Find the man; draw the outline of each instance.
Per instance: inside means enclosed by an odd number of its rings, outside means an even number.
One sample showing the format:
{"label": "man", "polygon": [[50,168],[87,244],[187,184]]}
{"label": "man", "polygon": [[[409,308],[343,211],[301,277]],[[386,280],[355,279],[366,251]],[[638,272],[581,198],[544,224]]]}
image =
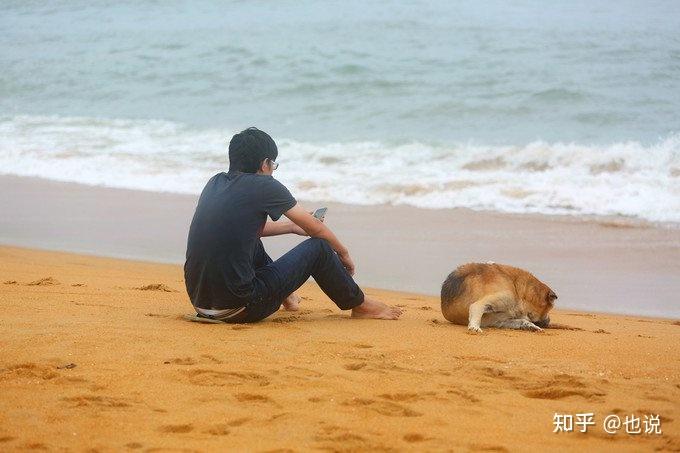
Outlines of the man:
{"label": "man", "polygon": [[[366,297],[352,278],[355,266],[348,251],[328,227],[308,213],[293,197],[285,186],[271,176],[277,166],[278,149],[272,138],[266,133],[255,128],[249,128],[233,136],[229,145],[229,173],[218,173],[209,180],[200,197],[190,228],[184,269],[187,292],[199,316],[230,322],[254,322],[264,319],[278,310],[282,304],[289,309],[296,309],[299,301],[294,292],[311,276],[334,303],[343,310],[351,310],[351,317],[358,318],[397,319],[402,311]],[[260,237],[277,235],[293,233],[311,236],[274,262],[265,251]],[[284,214],[291,222],[275,222]],[[267,223],[267,215],[273,222]]]}

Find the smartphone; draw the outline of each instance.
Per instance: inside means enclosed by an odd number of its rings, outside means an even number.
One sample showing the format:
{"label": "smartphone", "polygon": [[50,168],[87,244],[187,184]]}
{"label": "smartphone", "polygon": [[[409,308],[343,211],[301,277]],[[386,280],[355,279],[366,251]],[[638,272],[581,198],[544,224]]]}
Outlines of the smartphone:
{"label": "smartphone", "polygon": [[324,220],[327,209],[327,207],[317,208],[313,213],[313,216],[319,220],[323,222]]}

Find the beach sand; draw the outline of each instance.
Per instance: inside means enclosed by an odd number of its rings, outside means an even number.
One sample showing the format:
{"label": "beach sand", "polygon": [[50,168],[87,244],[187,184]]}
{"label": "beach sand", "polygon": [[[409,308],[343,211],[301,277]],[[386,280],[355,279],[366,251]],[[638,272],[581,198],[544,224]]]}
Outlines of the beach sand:
{"label": "beach sand", "polygon": [[[218,451],[388,450],[519,451],[551,449],[565,451],[680,451],[680,324],[677,320],[599,314],[557,309],[551,315],[555,327],[541,333],[488,329],[481,335],[469,334],[465,327],[448,324],[441,316],[438,297],[370,289],[367,294],[406,308],[401,321],[353,320],[333,306],[312,281],[299,290],[303,300],[301,312],[281,312],[255,325],[211,325],[188,322],[181,317],[192,310],[184,289],[181,266],[6,247],[0,247],[0,450],[101,451]],[[605,434],[601,422],[609,415],[660,415],[662,434]],[[595,424],[586,432],[553,433],[553,414],[573,414],[593,412]]]}

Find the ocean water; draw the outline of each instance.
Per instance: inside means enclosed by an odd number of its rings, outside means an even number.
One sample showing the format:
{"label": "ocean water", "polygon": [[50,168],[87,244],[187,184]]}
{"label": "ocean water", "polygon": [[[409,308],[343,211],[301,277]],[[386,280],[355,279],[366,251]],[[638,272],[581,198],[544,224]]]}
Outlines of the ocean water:
{"label": "ocean water", "polygon": [[680,223],[680,4],[675,1],[583,1],[561,2],[517,1],[460,2],[320,1],[65,1],[37,2],[0,0],[0,174],[27,175],[88,184],[198,194],[208,177],[227,168],[227,145],[232,133],[253,125],[269,132],[279,144],[281,166],[275,175],[299,198],[360,204],[389,203],[434,208],[464,207],[502,211],[574,215],[618,215],[659,222]]}

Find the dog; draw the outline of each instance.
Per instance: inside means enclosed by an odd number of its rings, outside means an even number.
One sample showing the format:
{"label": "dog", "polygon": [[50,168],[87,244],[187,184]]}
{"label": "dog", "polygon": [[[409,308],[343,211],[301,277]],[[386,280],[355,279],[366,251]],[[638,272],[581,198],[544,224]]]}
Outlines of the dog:
{"label": "dog", "polygon": [[548,314],[553,307],[557,296],[549,287],[527,271],[511,266],[490,262],[486,263],[470,263],[460,266],[447,276],[441,287],[441,307],[444,318],[453,323],[467,326],[470,332],[482,332],[482,327],[494,327],[540,331],[549,325],[550,321]]}

